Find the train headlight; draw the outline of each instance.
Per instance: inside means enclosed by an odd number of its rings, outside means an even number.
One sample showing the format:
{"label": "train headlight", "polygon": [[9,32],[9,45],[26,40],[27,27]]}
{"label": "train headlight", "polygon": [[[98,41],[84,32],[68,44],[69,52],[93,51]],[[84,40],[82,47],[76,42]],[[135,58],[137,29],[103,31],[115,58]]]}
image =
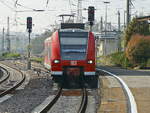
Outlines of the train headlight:
{"label": "train headlight", "polygon": [[56,64],[60,63],[60,61],[58,60],[54,60],[55,65]]}
{"label": "train headlight", "polygon": [[94,62],[92,60],[87,60],[89,61],[86,63],[91,64]]}

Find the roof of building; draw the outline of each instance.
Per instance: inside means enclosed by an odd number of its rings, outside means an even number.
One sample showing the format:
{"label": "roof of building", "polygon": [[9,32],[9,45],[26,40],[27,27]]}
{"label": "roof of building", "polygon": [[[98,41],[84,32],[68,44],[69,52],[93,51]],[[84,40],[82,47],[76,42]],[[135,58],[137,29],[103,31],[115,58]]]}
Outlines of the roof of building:
{"label": "roof of building", "polygon": [[114,39],[118,38],[118,36],[117,32],[105,32],[107,33],[104,32],[102,33],[94,33],[95,37],[103,39]]}

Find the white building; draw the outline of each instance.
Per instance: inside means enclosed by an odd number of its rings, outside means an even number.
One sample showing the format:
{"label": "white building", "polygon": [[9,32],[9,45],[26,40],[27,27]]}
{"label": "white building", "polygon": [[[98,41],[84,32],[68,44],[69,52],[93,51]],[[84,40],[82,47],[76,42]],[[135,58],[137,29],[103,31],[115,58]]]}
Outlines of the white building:
{"label": "white building", "polygon": [[114,53],[118,51],[118,46],[119,48],[118,44],[119,44],[118,38],[118,34],[115,32],[108,32],[106,33],[95,33],[96,40],[97,46],[97,56],[104,56],[108,55],[112,53]]}

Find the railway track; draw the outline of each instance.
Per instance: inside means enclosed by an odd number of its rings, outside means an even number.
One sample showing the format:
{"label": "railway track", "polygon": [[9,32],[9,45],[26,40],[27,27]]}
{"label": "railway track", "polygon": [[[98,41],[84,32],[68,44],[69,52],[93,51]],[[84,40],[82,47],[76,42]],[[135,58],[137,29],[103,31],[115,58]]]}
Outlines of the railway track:
{"label": "railway track", "polygon": [[0,63],[2,65],[4,66],[2,67],[6,67],[4,68],[6,72],[7,70],[7,72],[10,76],[12,75],[10,75],[8,70],[13,69],[15,71],[19,72],[21,76],[21,80],[18,81],[10,87],[0,93],[0,98],[10,93],[16,89],[20,86],[22,85],[22,84],[25,80],[25,75],[19,70],[15,68],[11,67],[10,66],[3,63]]}
{"label": "railway track", "polygon": [[86,111],[88,100],[88,96],[86,88],[83,88],[82,91],[83,92],[82,95],[82,100],[80,106],[80,107],[77,113],[85,113]]}
{"label": "railway track", "polygon": [[62,92],[62,87],[60,88],[59,89],[56,95],[49,104],[45,107],[39,112],[37,113],[47,113],[54,105],[60,97]]}
{"label": "railway track", "polygon": [[127,99],[125,99],[126,101],[126,108],[127,106],[126,110],[128,110],[125,112],[130,113],[138,113],[137,110],[136,102],[135,101],[134,97],[132,93],[125,82],[119,77],[114,74],[109,72],[105,70],[99,69],[97,67],[98,72],[99,71],[104,75],[108,75],[112,77],[118,81],[121,86],[122,91],[123,90],[125,98]]}
{"label": "railway track", "polygon": [[[39,110],[39,108],[38,108],[31,113],[49,113],[53,106],[55,106],[55,105],[60,97],[61,97],[62,91],[63,93],[63,88],[61,88],[63,87],[59,88],[59,90],[58,90],[56,95],[55,96],[46,106]],[[82,97],[79,109],[78,109],[77,113],[85,113],[86,111],[88,100],[88,96],[86,88],[82,88],[81,93],[82,91]]]}
{"label": "railway track", "polygon": [[[31,67],[32,69],[38,73],[39,73],[43,72],[48,73],[48,70],[46,69],[42,66],[36,65],[37,64],[32,64]],[[24,60],[24,63],[20,61],[17,61],[14,63],[22,66],[26,66],[27,64]]]}
{"label": "railway track", "polygon": [[0,68],[3,74],[1,79],[0,80],[0,84],[7,80],[10,76],[10,74],[7,69],[4,68],[0,66]]}
{"label": "railway track", "polygon": [[[51,101],[52,102],[50,102],[42,109],[35,113],[46,113],[50,111],[52,107],[56,104],[62,93],[62,88],[58,88],[60,89],[58,90],[56,95],[55,96]],[[78,109],[77,113],[85,113],[86,111],[87,104],[88,98],[87,92],[86,88],[84,88],[80,91],[82,92],[82,97],[79,109]],[[14,90],[8,90],[10,91],[5,91],[7,92],[2,95],[5,95],[11,92],[12,91]],[[20,63],[16,62],[18,63],[16,63],[15,61],[15,64],[24,65],[26,64]],[[38,67],[34,65],[33,65],[33,68],[37,67],[36,68]]]}
{"label": "railway track", "polygon": [[[48,106],[46,106],[40,111],[37,113],[46,113],[55,105],[57,101],[60,97],[62,93],[62,88],[62,87],[58,89],[60,90],[58,90],[56,95],[55,96],[49,104],[46,105]],[[82,98],[80,106],[78,111],[76,112],[79,113],[85,113],[87,105],[88,97],[86,88],[82,88]],[[36,65],[32,65],[32,68],[35,69],[40,69],[42,71],[46,72],[48,70],[42,69],[40,68],[42,67],[40,67]],[[16,62],[16,63],[22,65],[26,65],[24,63],[20,62]]]}

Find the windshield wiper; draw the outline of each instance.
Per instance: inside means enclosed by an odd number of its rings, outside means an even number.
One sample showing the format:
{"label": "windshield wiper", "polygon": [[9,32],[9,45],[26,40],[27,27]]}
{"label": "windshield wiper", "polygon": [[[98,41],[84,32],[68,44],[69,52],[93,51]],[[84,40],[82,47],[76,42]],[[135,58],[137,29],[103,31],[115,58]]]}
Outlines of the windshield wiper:
{"label": "windshield wiper", "polygon": [[62,50],[62,52],[69,53],[73,52],[74,53],[81,53],[86,52],[85,49],[79,49],[81,50],[73,49],[64,49],[66,50]]}

